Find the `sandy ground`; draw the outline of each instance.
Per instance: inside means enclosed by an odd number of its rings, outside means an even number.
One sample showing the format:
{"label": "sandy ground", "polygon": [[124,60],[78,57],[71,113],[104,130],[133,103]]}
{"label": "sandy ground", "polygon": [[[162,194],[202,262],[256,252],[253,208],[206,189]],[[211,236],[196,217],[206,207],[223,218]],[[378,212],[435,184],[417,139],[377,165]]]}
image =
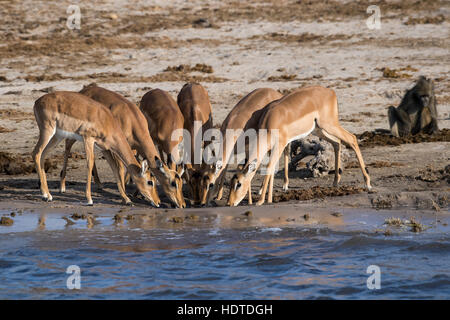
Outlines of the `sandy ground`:
{"label": "sandy ground", "polygon": [[[14,1],[2,2],[0,9],[0,162],[11,170],[0,171],[0,200],[2,209],[45,210],[49,208],[86,209],[80,205],[84,202],[85,162],[80,144],[74,147],[74,157],[69,164],[67,194],[57,193],[59,172],[62,164],[63,143],[50,156],[48,179],[54,199],[52,204],[41,203],[37,176],[29,165],[30,155],[37,140],[38,131],[32,111],[34,101],[45,93],[55,90],[78,90],[92,82],[118,92],[137,103],[150,88],[167,89],[175,98],[185,81],[199,81],[208,91],[212,102],[214,124],[220,124],[239,99],[257,87],[272,87],[284,93],[305,85],[319,84],[335,90],[339,99],[340,120],[343,127],[356,134],[379,128],[388,128],[386,112],[389,105],[398,105],[406,89],[410,88],[420,74],[434,79],[438,108],[440,129],[450,128],[450,52],[448,15],[450,7],[447,1],[381,1],[381,30],[370,30],[366,25],[368,2],[316,1],[135,1],[131,4],[125,1],[78,1],[81,11],[81,30],[71,30],[66,27],[68,1]],[[378,209],[448,213],[450,172],[448,167],[450,156],[449,134],[447,130],[440,141],[407,144],[366,146],[362,149],[376,192],[368,194],[361,189],[363,182],[359,169],[349,164],[344,171],[341,184],[344,189],[330,189],[333,176],[301,180],[296,172],[290,173],[290,196],[283,196],[281,171],[275,182],[275,199],[282,201],[274,207],[293,208],[297,206],[327,208],[331,212],[336,208],[354,208],[364,211]],[[98,160],[100,175],[105,184],[104,190],[94,190],[94,210],[117,212],[122,206],[109,168],[104,160]],[[212,72],[196,71],[171,71],[170,67],[203,64],[212,67]],[[381,69],[386,67],[399,71],[399,78],[385,78]],[[143,201],[135,198],[136,206],[128,210],[162,210],[149,208]],[[29,167],[24,171],[10,169],[22,164]],[[234,215],[241,215],[245,208],[241,208]],[[270,213],[273,206],[264,206]],[[255,186],[262,180],[258,175]]]}

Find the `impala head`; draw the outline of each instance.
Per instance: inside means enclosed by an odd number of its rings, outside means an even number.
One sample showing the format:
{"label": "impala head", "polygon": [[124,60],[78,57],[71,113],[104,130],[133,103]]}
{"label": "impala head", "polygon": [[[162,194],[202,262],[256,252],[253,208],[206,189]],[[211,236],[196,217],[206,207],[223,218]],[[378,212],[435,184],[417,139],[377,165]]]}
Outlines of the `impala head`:
{"label": "impala head", "polygon": [[165,164],[157,157],[155,156],[156,167],[155,174],[157,176],[162,188],[164,192],[170,200],[176,207],[181,208],[185,208],[186,206],[182,190],[183,183],[182,176],[184,169],[182,165],[176,165],[175,169],[171,169]]}
{"label": "impala head", "polygon": [[251,181],[256,171],[256,160],[254,160],[247,164],[246,164],[242,170],[234,175],[231,180],[230,189],[229,199],[228,200],[227,205],[232,206],[237,206],[247,194],[250,186]]}
{"label": "impala head", "polygon": [[199,187],[200,185],[200,193],[201,205],[207,205],[210,200],[211,196],[212,196],[216,181],[223,166],[222,161],[219,160],[214,164],[208,167],[202,172]]}
{"label": "impala head", "polygon": [[147,179],[147,184],[152,197],[157,205],[158,207],[160,203],[160,199],[157,191],[157,187],[156,183],[157,181],[155,175],[149,170],[148,169],[146,173]]}
{"label": "impala head", "polygon": [[152,203],[153,206],[159,207],[160,199],[157,192],[156,185],[156,181],[154,176],[149,173],[148,168],[148,163],[146,159],[141,162],[141,167],[139,173],[132,175],[133,180],[142,196],[148,201]]}

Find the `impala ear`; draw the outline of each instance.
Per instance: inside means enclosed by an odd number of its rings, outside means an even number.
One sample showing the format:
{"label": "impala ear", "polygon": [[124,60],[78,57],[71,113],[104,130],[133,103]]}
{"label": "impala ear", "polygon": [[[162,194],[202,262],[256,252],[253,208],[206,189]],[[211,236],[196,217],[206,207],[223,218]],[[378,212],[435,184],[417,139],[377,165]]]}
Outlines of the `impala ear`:
{"label": "impala ear", "polygon": [[155,158],[156,168],[162,172],[163,173],[165,173],[164,166],[162,162],[159,158],[155,156]]}
{"label": "impala ear", "polygon": [[147,172],[148,168],[148,162],[147,160],[143,160],[141,163],[141,173],[140,173],[142,177],[144,177],[146,172]]}
{"label": "impala ear", "polygon": [[181,178],[182,174],[183,175],[185,168],[184,170],[184,165],[180,164],[181,165],[177,165],[177,172]]}
{"label": "impala ear", "polygon": [[171,170],[172,168],[173,160],[171,155],[168,155],[167,160],[167,165]]}
{"label": "impala ear", "polygon": [[257,163],[256,159],[255,159],[250,162],[249,162],[247,166],[244,170],[244,174],[247,176],[248,175],[256,170],[256,161]]}
{"label": "impala ear", "polygon": [[194,171],[192,168],[188,167],[187,167],[183,169],[183,173],[184,171],[185,170],[189,180],[192,176]]}
{"label": "impala ear", "polygon": [[223,163],[221,160],[219,160],[214,164],[215,174],[216,174],[222,169]]}

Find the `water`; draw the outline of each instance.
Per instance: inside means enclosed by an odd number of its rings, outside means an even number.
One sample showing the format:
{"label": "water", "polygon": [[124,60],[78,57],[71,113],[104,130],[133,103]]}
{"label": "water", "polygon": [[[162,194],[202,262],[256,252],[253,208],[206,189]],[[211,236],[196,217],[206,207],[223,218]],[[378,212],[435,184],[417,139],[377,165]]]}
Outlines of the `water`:
{"label": "water", "polygon": [[[101,224],[91,229],[86,228],[86,222],[80,221],[68,228],[47,222],[45,230],[24,229],[20,232],[16,231],[22,218],[17,217],[14,227],[0,227],[0,299],[231,299],[444,299],[450,299],[450,237],[446,232],[404,233],[388,237],[373,232],[336,230],[323,226],[218,228],[212,224],[199,227],[155,228],[116,227],[111,222],[111,217],[100,219]],[[78,265],[81,270],[81,290],[67,290],[66,281],[70,275],[65,273],[69,265]],[[366,283],[369,275],[365,272],[370,264],[381,268],[381,290],[368,290]]]}

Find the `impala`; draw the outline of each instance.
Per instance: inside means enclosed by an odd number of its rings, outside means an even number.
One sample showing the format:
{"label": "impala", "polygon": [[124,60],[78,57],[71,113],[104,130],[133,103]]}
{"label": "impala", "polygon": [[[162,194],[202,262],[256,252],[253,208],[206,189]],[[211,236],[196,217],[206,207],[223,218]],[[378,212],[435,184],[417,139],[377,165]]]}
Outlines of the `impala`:
{"label": "impala", "polygon": [[[202,133],[213,127],[211,105],[208,94],[204,87],[199,84],[193,83],[189,83],[184,85],[177,97],[177,103],[184,117],[184,129],[188,131],[190,135],[190,162],[186,164],[186,180],[189,187],[194,204],[200,204],[200,190],[201,170],[205,168],[203,161],[203,156]],[[185,144],[185,151],[188,149]]]}
{"label": "impala", "polygon": [[272,102],[264,109],[264,113],[260,118],[258,128],[268,130],[267,139],[258,139],[258,148],[254,148],[245,167],[234,176],[231,181],[231,189],[227,205],[236,206],[244,198],[254,174],[261,163],[262,157],[270,150],[271,154],[267,167],[267,174],[264,179],[262,193],[257,205],[264,204],[268,183],[269,184],[268,203],[272,203],[274,168],[285,146],[292,141],[304,138],[314,131],[315,134],[331,143],[335,153],[335,174],[334,183],[336,187],[340,180],[340,145],[341,141],[350,146],[355,152],[368,190],[371,191],[370,178],[365,167],[363,159],[357,143],[356,137],[340,126],[338,118],[337,96],[333,90],[318,86],[313,86],[300,89],[277,100]]}
{"label": "impala", "polygon": [[54,147],[64,139],[78,140],[83,142],[87,161],[87,173],[86,196],[88,205],[92,205],[91,188],[92,171],[94,163],[94,144],[103,151],[110,151],[103,154],[111,166],[119,184],[119,175],[117,167],[111,153],[118,157],[125,165],[139,191],[145,199],[156,205],[149,187],[146,173],[148,166],[146,159],[139,165],[118,123],[108,108],[101,104],[79,93],[61,91],[44,95],[34,103],[34,113],[40,132],[38,141],[33,151],[33,157],[40,180],[40,186],[43,199],[47,201],[52,201],[52,197],[48,189],[45,171],[41,164],[49,150]]}
{"label": "impala", "polygon": [[[223,139],[222,144],[222,159],[217,161],[214,165],[210,166],[203,170],[201,182],[201,205],[207,205],[212,198],[216,193],[218,201],[222,198],[223,190],[223,185],[229,162],[237,141],[242,133],[249,129],[257,129],[259,118],[261,114],[260,110],[269,103],[282,97],[278,91],[268,88],[261,88],[253,91],[248,94],[237,103],[228,115],[222,124],[221,131]],[[248,190],[249,203],[252,203],[251,190],[250,186]],[[227,135],[227,130],[234,130],[239,134]],[[287,173],[285,170],[285,181],[287,186]],[[219,184],[216,183],[218,178]]]}
{"label": "impala", "polygon": [[183,184],[182,177],[184,169],[181,163],[180,151],[182,148],[183,137],[182,136],[177,140],[172,138],[172,133],[176,130],[183,130],[184,120],[183,116],[175,100],[165,91],[158,89],[153,89],[146,93],[142,98],[140,104],[140,108],[147,120],[148,129],[154,142],[159,149],[161,156],[165,153],[167,156],[167,163],[170,169],[175,172],[175,180],[173,180],[171,185],[175,190],[178,207],[185,207],[186,205],[183,195],[182,188]]}
{"label": "impala", "polygon": [[[177,197],[176,189],[173,185],[177,178],[177,173],[166,166],[160,159],[160,155],[153,142],[148,131],[147,121],[145,117],[137,106],[119,94],[98,86],[94,84],[90,84],[82,89],[80,93],[102,104],[110,109],[113,115],[118,122],[132,150],[136,150],[137,154],[148,160],[150,169],[149,186],[156,204],[159,205],[160,201],[157,191],[155,177],[159,181],[164,192],[172,203],[173,202],[176,206],[180,201]],[[122,162],[116,160],[116,164],[118,168],[120,184],[118,182],[118,188],[124,203],[131,204],[131,201],[126,194],[125,189],[125,170]],[[61,172],[61,192],[65,192],[65,179],[68,157],[72,146],[76,140],[66,140],[66,146],[63,169]],[[94,180],[99,181],[95,164],[94,165]]]}

